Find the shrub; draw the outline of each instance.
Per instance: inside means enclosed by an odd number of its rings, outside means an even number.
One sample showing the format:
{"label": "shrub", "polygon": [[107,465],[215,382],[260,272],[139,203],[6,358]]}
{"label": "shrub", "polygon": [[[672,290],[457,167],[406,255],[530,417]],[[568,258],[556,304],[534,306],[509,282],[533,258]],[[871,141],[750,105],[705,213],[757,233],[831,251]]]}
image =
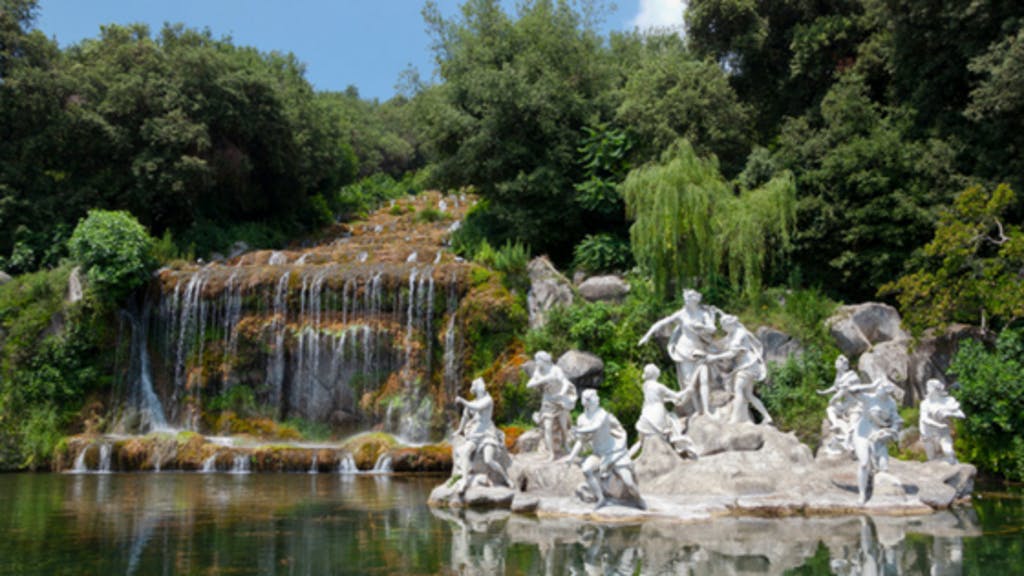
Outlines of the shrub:
{"label": "shrub", "polygon": [[782,365],[770,364],[769,369],[769,384],[760,386],[757,392],[780,430],[793,430],[799,439],[813,448],[819,444],[821,432],[821,426],[828,400],[827,396],[820,395],[815,392],[828,387],[835,377],[833,363],[835,355],[815,346],[809,346],[801,357],[792,357]]}
{"label": "shrub", "polygon": [[599,234],[595,235],[587,235],[574,249],[573,267],[591,273],[617,271],[625,270],[632,266],[633,261],[631,248],[628,241],[610,234]]}
{"label": "shrub", "polygon": [[69,244],[72,259],[81,264],[89,282],[89,289],[95,292],[101,301],[111,303],[119,301],[146,281],[150,272],[155,266],[152,256],[154,241],[143,226],[126,211],[90,210],[86,218],[81,220],[72,235]]}
{"label": "shrub", "polygon": [[951,363],[951,370],[959,378],[959,389],[954,388],[954,393],[961,403],[966,418],[959,426],[960,433],[957,439],[957,448],[965,458],[984,469],[1017,481],[1024,480],[1024,409],[1024,331],[1006,329],[998,337],[994,350],[987,350],[980,342],[965,341]]}

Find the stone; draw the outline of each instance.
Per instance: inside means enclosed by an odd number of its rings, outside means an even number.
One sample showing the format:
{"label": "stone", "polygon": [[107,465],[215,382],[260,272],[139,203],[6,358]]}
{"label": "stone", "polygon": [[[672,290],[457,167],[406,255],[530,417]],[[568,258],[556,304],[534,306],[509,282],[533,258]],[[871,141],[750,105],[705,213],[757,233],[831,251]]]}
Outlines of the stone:
{"label": "stone", "polygon": [[907,390],[910,359],[908,348],[910,344],[909,340],[891,340],[874,345],[871,350],[863,354],[858,361],[858,370],[865,382],[871,382],[879,379],[886,378],[898,386],[901,390],[897,399],[907,405],[910,400]]}
{"label": "stone", "polygon": [[777,329],[767,326],[761,326],[755,332],[755,334],[762,344],[764,351],[764,360],[768,363],[773,363],[779,365],[783,364],[791,357],[800,357],[803,352],[803,347],[801,343],[791,336]]}
{"label": "stone", "polygon": [[900,316],[894,307],[881,303],[870,302],[861,304],[840,307],[826,322],[832,336],[840,350],[850,358],[854,358],[869,350],[875,344],[895,340],[910,340],[910,335],[902,329]]}
{"label": "stone", "polygon": [[539,503],[539,498],[533,496],[529,496],[519,493],[521,494],[516,494],[511,504],[511,511],[515,513],[524,514],[529,514],[533,513],[537,510]]}
{"label": "stone", "polygon": [[530,287],[527,297],[527,306],[529,314],[529,325],[531,329],[541,328],[546,325],[548,312],[554,307],[571,305],[574,297],[572,285],[551,263],[546,257],[541,256],[532,260],[528,265],[527,270],[530,281]]}
{"label": "stone", "polygon": [[593,276],[583,281],[578,287],[578,291],[581,297],[590,302],[607,302],[618,303],[623,301],[630,290],[629,284],[619,277],[614,275]]}
{"label": "stone", "polygon": [[540,448],[543,443],[543,433],[541,429],[537,428],[533,428],[524,432],[516,439],[515,446],[515,452],[524,454],[536,452]]}
{"label": "stone", "polygon": [[0,271],[0,285],[6,284],[6,283],[11,281],[13,278],[9,275],[1,270]]}
{"label": "stone", "polygon": [[591,353],[577,350],[569,350],[558,359],[557,364],[564,374],[578,389],[599,388],[604,380],[604,363],[599,357]]}
{"label": "stone", "polygon": [[929,379],[935,378],[948,385],[950,381],[948,374],[950,365],[953,357],[959,349],[961,343],[966,340],[973,340],[993,345],[996,334],[982,328],[963,324],[950,324],[942,333],[932,329],[927,330],[915,344],[909,358],[909,367],[907,390],[912,394],[911,401],[917,404],[926,394],[926,384]]}

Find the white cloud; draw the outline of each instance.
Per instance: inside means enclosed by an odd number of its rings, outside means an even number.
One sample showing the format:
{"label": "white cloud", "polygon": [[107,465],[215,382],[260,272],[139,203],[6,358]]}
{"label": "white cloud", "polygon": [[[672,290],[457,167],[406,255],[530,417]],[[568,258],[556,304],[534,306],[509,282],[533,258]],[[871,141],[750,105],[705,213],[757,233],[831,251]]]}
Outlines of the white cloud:
{"label": "white cloud", "polygon": [[632,25],[642,31],[652,28],[667,28],[678,29],[682,34],[683,26],[683,13],[686,5],[684,0],[639,0],[639,11],[632,21]]}

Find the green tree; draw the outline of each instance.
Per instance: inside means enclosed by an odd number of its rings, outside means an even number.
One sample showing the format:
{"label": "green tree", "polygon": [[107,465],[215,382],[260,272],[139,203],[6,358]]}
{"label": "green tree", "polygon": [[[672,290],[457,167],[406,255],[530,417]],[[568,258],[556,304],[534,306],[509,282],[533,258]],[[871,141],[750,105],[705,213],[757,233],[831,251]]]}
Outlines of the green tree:
{"label": "green tree", "polygon": [[[796,174],[798,197],[798,233],[794,240],[794,261],[806,283],[823,287],[830,293],[849,299],[873,298],[881,285],[899,275],[911,253],[930,239],[939,207],[950,200],[959,181],[955,168],[955,153],[947,143],[936,140],[913,140],[907,136],[909,120],[904,111],[881,107],[871,100],[861,77],[852,73],[841,78],[822,101],[819,116],[792,119],[784,125],[770,162],[775,170],[789,170]],[[750,167],[752,171],[766,171],[761,154]]]}
{"label": "green tree", "polygon": [[988,351],[980,342],[970,341],[964,342],[949,368],[957,376],[960,386],[954,392],[961,403],[966,417],[959,429],[961,433],[957,439],[957,449],[965,459],[984,469],[1000,474],[1011,480],[1024,481],[1024,421],[1020,416],[1024,411],[1024,342],[1020,331],[1004,330],[999,336],[994,350]]}
{"label": "green tree", "polygon": [[686,140],[682,140],[664,154],[660,163],[642,167],[631,172],[622,186],[629,217],[634,220],[630,232],[633,254],[638,264],[653,277],[656,291],[663,299],[684,286],[711,282],[718,276],[728,276],[734,289],[752,296],[760,291],[763,276],[774,258],[783,255],[788,248],[795,221],[795,188],[792,176],[784,172],[757,190],[744,190],[737,194],[719,172],[716,158],[701,159]]}
{"label": "green tree", "polygon": [[918,330],[957,321],[975,324],[1004,326],[1024,317],[1024,285],[1019,278],[1024,266],[1024,230],[1006,220],[1006,216],[1017,202],[1013,191],[1005,184],[989,191],[980,186],[969,187],[957,196],[952,206],[941,215],[933,239],[924,247],[922,262],[916,270],[882,287],[882,294],[896,294],[903,316],[910,325]]}
{"label": "green tree", "polygon": [[493,225],[489,230],[494,245],[512,237],[565,262],[583,230],[582,212],[574,205],[574,185],[583,179],[576,149],[584,139],[584,127],[608,115],[603,99],[612,87],[612,77],[600,37],[582,13],[565,0],[530,0],[519,4],[515,19],[504,12],[498,0],[469,0],[462,6],[459,18],[444,19],[434,3],[429,3],[423,12],[434,37],[439,76],[445,81],[431,96],[433,105],[425,116],[428,127],[428,144],[436,159],[435,175],[443,186],[472,185],[487,202]]}
{"label": "green tree", "polygon": [[661,41],[649,48],[629,75],[622,89],[622,101],[615,114],[616,122],[627,129],[634,144],[634,154],[639,161],[654,160],[680,137],[686,137],[700,155],[715,154],[720,160],[726,174],[731,177],[738,172],[749,149],[750,136],[750,114],[748,108],[739,102],[726,74],[714,62],[698,60],[690,54],[675,34],[676,42]]}
{"label": "green tree", "polygon": [[154,241],[143,226],[126,211],[114,211],[90,210],[87,217],[83,219],[75,229],[68,244],[72,259],[80,264],[88,280],[89,289],[95,291],[102,301],[113,304],[146,282],[155,263],[152,257]]}

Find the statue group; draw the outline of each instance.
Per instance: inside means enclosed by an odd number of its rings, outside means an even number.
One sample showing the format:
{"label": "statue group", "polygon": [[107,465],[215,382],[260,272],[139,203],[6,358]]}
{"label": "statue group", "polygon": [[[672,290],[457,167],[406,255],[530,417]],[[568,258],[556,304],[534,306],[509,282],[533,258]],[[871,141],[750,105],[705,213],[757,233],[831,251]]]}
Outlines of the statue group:
{"label": "statue group", "polygon": [[[654,323],[638,343],[644,345],[671,326],[666,349],[676,368],[676,389],[659,382],[661,371],[654,363],[644,366],[642,383],[643,407],[635,426],[639,440],[629,447],[627,432],[615,415],[602,408],[596,389],[584,389],[581,395],[547,351],[536,352],[527,388],[541,392],[540,407],[532,417],[540,432],[536,462],[579,466],[585,481],[576,488],[576,497],[599,508],[612,503],[646,509],[634,463],[648,440],[664,441],[681,459],[698,457],[686,428],[698,418],[720,430],[753,425],[752,411],[759,415],[759,427],[772,424],[771,416],[755,393],[755,385],[768,377],[761,342],[734,316],[701,303],[701,293],[688,289],[683,292],[684,307]],[[824,425],[828,430],[819,455],[857,460],[857,489],[862,505],[869,500],[876,473],[889,470],[888,444],[898,438],[903,424],[898,408],[903,392],[885,376],[865,383],[843,355],[835,361],[836,374],[832,386],[818,392],[829,397]],[[504,435],[493,423],[493,401],[482,378],[471,382],[472,400],[459,397],[455,402],[465,409],[453,438],[453,477],[450,483],[460,495],[474,487],[502,487],[513,491],[520,482],[509,477],[513,459],[506,446]],[[927,383],[928,394],[920,406],[919,430],[928,458],[956,464],[949,419],[964,417],[957,401],[948,395],[942,382],[932,380]],[[571,413],[580,399],[582,410],[574,424]],[[775,432],[774,428],[745,428]]]}

